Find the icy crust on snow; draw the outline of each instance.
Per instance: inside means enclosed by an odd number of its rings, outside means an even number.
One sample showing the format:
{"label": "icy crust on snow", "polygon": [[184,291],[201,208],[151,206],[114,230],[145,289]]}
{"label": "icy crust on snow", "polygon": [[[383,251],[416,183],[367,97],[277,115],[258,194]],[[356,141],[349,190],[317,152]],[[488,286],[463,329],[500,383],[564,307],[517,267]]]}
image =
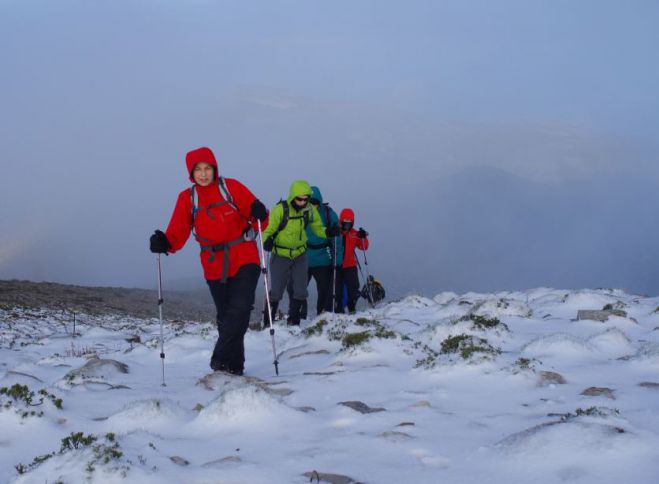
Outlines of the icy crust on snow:
{"label": "icy crust on snow", "polygon": [[[66,313],[42,310],[0,309],[0,426],[0,469],[7,482],[279,482],[446,482],[516,482],[651,483],[659,473],[656,451],[659,446],[659,312],[659,300],[607,289],[573,291],[539,288],[526,291],[489,294],[444,292],[432,298],[412,296],[351,315],[321,315],[293,329],[277,324],[275,338],[280,375],[275,377],[270,333],[250,330],[246,336],[246,374],[242,378],[208,370],[208,362],[218,330],[206,323],[164,323],[165,387],[162,383],[158,320],[78,315],[75,332]],[[601,310],[605,307],[626,311],[627,317],[611,317],[606,321],[576,320],[578,310]],[[30,405],[23,400],[26,394],[21,384],[34,393]]]}

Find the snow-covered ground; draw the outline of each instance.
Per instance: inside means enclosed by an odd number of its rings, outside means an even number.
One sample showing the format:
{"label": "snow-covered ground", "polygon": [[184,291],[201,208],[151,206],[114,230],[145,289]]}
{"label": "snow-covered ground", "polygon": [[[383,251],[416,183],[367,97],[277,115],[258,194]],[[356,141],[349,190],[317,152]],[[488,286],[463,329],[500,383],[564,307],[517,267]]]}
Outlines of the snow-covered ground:
{"label": "snow-covered ground", "polygon": [[[69,317],[55,311],[0,310],[0,477],[7,482],[273,483],[344,482],[387,483],[531,483],[659,483],[659,298],[638,297],[613,290],[563,291],[537,288],[526,292],[487,294],[440,294],[432,299],[414,296],[351,316],[335,315],[304,322],[300,330],[277,326],[275,337],[281,374],[275,377],[270,333],[249,331],[246,337],[246,377],[209,373],[208,362],[217,332],[209,323],[165,324],[165,386],[161,385],[159,321],[152,320],[80,316],[74,338]],[[603,321],[576,320],[577,310],[606,307],[624,311]]]}

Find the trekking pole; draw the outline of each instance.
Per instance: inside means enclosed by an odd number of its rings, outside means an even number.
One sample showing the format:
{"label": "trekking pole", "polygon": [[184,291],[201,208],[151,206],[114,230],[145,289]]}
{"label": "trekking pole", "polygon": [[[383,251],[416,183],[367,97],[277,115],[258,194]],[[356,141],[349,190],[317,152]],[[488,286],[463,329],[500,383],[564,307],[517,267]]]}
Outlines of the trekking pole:
{"label": "trekking pole", "polygon": [[[366,278],[364,277],[361,265],[356,257],[356,260],[357,266],[359,273],[359,275],[362,281],[364,281],[365,285],[368,286],[368,282]],[[363,294],[363,288],[362,290],[361,288],[359,293],[361,297],[365,297],[368,300]],[[372,303],[369,300],[369,304],[373,307]]]}
{"label": "trekking pole", "polygon": [[332,289],[332,307],[333,319],[336,313],[336,304],[335,300],[336,292],[336,285],[337,263],[337,236],[334,236],[333,241],[333,266]]}
{"label": "trekking pole", "polygon": [[165,382],[164,363],[165,356],[164,349],[163,325],[162,310],[163,301],[162,294],[162,287],[161,264],[161,256],[159,252],[157,256],[158,280],[158,303],[160,326],[160,350],[161,366],[162,382],[161,386],[166,386]]}
{"label": "trekking pole", "polygon": [[369,302],[371,307],[375,307],[375,303],[372,291],[372,278],[369,272],[367,259],[366,252],[367,248],[362,251],[364,260],[364,268],[366,272],[367,276],[366,281],[366,286],[369,297]]}
{"label": "trekking pole", "polygon": [[279,375],[278,368],[278,363],[274,337],[275,331],[273,326],[269,293],[269,289],[267,269],[265,262],[265,252],[263,246],[263,238],[262,234],[261,221],[257,219],[260,247],[259,245],[260,253],[261,271],[264,278],[264,283],[266,302],[267,311],[270,328],[269,332],[271,337],[271,341],[274,361],[273,362],[277,376]]}

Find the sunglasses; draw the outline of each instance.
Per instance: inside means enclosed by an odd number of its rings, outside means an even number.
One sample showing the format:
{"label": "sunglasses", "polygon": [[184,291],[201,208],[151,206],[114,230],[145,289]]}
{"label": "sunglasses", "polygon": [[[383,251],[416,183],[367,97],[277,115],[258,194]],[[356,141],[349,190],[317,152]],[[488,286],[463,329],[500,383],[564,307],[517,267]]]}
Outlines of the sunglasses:
{"label": "sunglasses", "polygon": [[307,203],[309,201],[309,197],[295,197],[295,201],[296,201],[300,203]]}

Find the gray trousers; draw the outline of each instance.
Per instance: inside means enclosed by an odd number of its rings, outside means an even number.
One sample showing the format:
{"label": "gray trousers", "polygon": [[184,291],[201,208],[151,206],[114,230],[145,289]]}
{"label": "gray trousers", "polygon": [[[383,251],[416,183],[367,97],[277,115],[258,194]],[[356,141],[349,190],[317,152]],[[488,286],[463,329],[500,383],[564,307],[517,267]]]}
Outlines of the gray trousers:
{"label": "gray trousers", "polygon": [[293,290],[293,299],[305,300],[308,294],[307,290],[308,278],[308,261],[306,252],[293,259],[271,254],[270,261],[270,295],[271,301],[276,302],[281,300],[288,284],[289,280],[292,280]]}

